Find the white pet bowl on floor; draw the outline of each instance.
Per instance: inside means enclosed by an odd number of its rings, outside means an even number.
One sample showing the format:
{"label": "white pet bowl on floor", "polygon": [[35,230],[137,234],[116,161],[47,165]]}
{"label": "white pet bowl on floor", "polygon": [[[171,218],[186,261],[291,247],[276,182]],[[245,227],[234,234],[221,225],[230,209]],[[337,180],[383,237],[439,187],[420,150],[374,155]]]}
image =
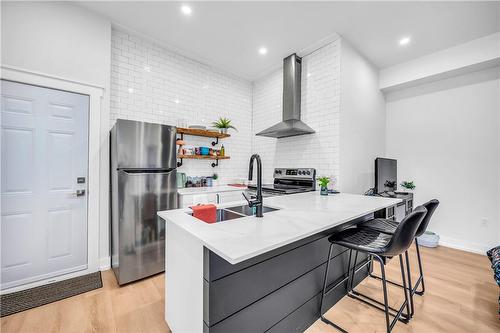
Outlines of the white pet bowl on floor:
{"label": "white pet bowl on floor", "polygon": [[433,248],[438,246],[439,242],[439,235],[436,234],[430,231],[426,231],[424,234],[419,237],[418,236],[418,241],[419,245],[421,245],[425,247],[429,247]]}

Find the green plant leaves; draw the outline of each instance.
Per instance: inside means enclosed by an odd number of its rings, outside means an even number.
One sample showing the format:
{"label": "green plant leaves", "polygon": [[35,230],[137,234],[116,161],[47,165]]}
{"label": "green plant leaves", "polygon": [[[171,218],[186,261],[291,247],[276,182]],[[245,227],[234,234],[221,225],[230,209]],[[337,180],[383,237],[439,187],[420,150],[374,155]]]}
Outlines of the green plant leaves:
{"label": "green plant leaves", "polygon": [[400,185],[404,188],[411,190],[415,189],[416,187],[413,181],[403,181]]}
{"label": "green plant leaves", "polygon": [[233,129],[237,131],[236,126],[235,128],[232,124],[231,126],[231,120],[227,118],[223,117],[220,117],[217,121],[213,122],[212,123],[213,127],[221,129],[229,129],[229,128]]}

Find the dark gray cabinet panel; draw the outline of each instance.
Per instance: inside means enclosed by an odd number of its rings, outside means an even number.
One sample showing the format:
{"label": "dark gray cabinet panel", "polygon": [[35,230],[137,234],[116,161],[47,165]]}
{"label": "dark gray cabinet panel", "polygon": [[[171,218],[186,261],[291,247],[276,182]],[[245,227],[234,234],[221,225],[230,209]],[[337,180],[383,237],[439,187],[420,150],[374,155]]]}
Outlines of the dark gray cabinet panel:
{"label": "dark gray cabinet panel", "polygon": [[[321,298],[321,293],[319,293],[312,298],[293,312],[265,332],[274,333],[285,333],[303,332],[319,318],[319,310]],[[347,287],[347,280],[341,285],[340,285],[325,297],[324,308],[324,313],[325,312],[344,297],[347,292],[346,285]],[[355,276],[354,285],[359,284],[368,274],[368,268],[359,271]]]}
{"label": "dark gray cabinet panel", "polygon": [[[321,293],[322,283],[326,267],[326,263],[323,264],[270,294],[251,304],[214,325],[209,326],[209,333],[234,332],[263,332],[269,329],[287,317],[310,300],[311,296]],[[344,252],[333,259],[329,279],[330,283],[343,278],[346,273],[347,269],[348,252]],[[342,283],[337,288],[336,292],[332,292],[330,297],[332,304],[346,294],[345,287]],[[302,315],[302,321],[309,322],[311,319]],[[315,312],[319,314],[319,305]],[[320,315],[314,315],[313,318],[317,318]]]}
{"label": "dark gray cabinet panel", "polygon": [[[327,236],[317,240],[253,266],[230,275],[225,278],[217,280],[209,284],[205,284],[205,288],[209,289],[208,293],[209,301],[208,300],[209,311],[205,312],[204,321],[208,324],[216,323],[248,305],[252,303],[312,270],[326,261],[330,244]],[[347,250],[340,246],[334,246],[334,252],[332,256],[336,256]],[[344,270],[336,270],[341,273]]]}

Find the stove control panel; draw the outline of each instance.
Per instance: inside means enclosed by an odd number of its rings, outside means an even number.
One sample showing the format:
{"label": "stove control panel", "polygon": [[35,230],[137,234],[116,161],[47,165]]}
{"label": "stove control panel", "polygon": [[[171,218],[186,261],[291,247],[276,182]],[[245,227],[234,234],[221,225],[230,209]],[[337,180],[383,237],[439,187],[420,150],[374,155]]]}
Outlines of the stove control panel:
{"label": "stove control panel", "polygon": [[276,168],[274,172],[274,178],[289,178],[293,179],[297,178],[308,179],[314,180],[316,176],[316,172],[315,169],[311,168],[296,168],[292,169],[284,168]]}

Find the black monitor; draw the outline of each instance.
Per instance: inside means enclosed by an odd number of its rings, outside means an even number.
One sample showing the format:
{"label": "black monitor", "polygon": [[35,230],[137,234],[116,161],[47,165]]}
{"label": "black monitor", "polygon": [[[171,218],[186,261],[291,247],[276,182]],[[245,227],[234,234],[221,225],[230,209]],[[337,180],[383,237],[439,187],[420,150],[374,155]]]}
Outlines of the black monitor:
{"label": "black monitor", "polygon": [[375,193],[382,193],[388,191],[396,191],[397,187],[397,160],[393,159],[383,158],[375,158]]}

